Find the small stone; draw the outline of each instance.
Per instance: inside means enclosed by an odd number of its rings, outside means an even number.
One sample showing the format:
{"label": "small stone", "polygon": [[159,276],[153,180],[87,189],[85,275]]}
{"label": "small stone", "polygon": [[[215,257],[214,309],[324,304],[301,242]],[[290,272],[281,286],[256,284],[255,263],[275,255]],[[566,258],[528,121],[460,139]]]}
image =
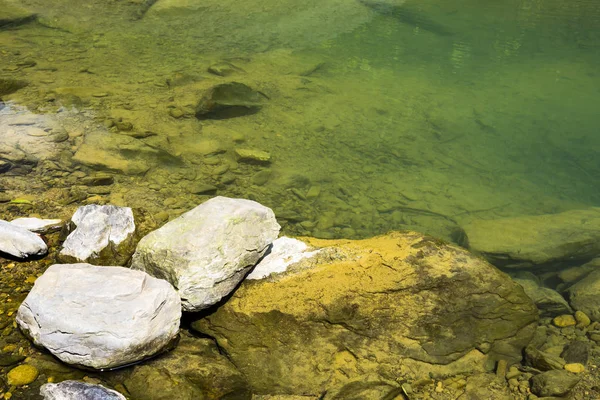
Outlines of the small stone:
{"label": "small stone", "polygon": [[507,369],[507,360],[503,359],[502,359],[498,361],[496,369],[496,376],[502,379],[504,379],[506,377]]}
{"label": "small stone", "polygon": [[99,186],[110,185],[114,183],[114,178],[112,175],[105,173],[98,173],[91,176],[83,178],[81,182],[83,185],[92,186]]}
{"label": "small stone", "polygon": [[575,314],[575,320],[577,321],[577,325],[575,325],[579,328],[584,328],[590,325],[591,324],[591,320],[584,312],[580,311],[576,311]]}
{"label": "small stone", "polygon": [[35,367],[31,365],[24,364],[14,368],[8,372],[7,377],[7,381],[9,386],[21,386],[29,384],[33,382],[39,376],[39,371]]}
{"label": "small stone", "polygon": [[232,75],[236,73],[245,72],[240,68],[228,62],[219,62],[212,65],[208,68],[208,72],[218,76],[224,77]]}
{"label": "small stone", "polygon": [[573,363],[569,364],[566,364],[564,365],[564,369],[568,371],[576,374],[581,373],[585,371],[585,366],[579,363]]}
{"label": "small stone", "polygon": [[270,163],[271,159],[271,155],[267,152],[259,150],[247,149],[236,149],[235,152],[237,157],[239,161],[247,163],[256,164],[266,164]]}
{"label": "small stone", "polygon": [[513,366],[511,366],[506,374],[506,379],[509,380],[518,377],[521,373],[517,367]]}
{"label": "small stone", "polygon": [[553,324],[558,327],[562,328],[571,326],[575,326],[577,322],[573,316],[568,314],[564,314],[556,317],[553,320]]}
{"label": "small stone", "polygon": [[212,185],[200,182],[196,183],[194,183],[189,186],[188,190],[191,194],[195,194],[199,195],[204,194],[213,194],[217,191],[217,187],[216,187]]}
{"label": "small stone", "polygon": [[92,96],[97,98],[101,98],[109,96],[110,95],[106,92],[95,92],[97,93],[92,93]]}

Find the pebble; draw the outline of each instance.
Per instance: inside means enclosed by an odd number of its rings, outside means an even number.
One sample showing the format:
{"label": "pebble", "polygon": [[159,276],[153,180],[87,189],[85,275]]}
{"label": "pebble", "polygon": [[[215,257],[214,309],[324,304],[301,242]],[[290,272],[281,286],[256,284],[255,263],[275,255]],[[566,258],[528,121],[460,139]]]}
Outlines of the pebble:
{"label": "pebble", "polygon": [[581,373],[585,371],[585,366],[579,363],[569,363],[571,364],[566,364],[564,365],[564,369],[568,371],[576,374]]}
{"label": "pebble", "polygon": [[33,365],[24,364],[14,368],[8,372],[7,377],[7,381],[10,386],[21,386],[29,384],[33,382],[39,376],[39,371]]}
{"label": "pebble", "polygon": [[573,316],[568,314],[564,314],[556,317],[553,320],[553,324],[558,327],[565,328],[563,327],[575,326],[577,322]]}
{"label": "pebble", "polygon": [[585,328],[591,324],[591,320],[584,312],[580,311],[576,311],[575,314],[575,319],[577,322],[577,327],[581,328]]}

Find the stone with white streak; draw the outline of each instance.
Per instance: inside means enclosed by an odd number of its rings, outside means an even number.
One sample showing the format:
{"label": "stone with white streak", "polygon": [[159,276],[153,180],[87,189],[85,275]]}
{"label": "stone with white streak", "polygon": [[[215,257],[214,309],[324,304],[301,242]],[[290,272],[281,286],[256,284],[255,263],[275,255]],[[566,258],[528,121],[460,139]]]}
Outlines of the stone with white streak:
{"label": "stone with white streak", "polygon": [[46,233],[54,231],[61,229],[63,222],[61,219],[50,219],[30,218],[18,218],[9,222],[12,224],[36,233]]}
{"label": "stone with white streak", "polygon": [[76,227],[69,235],[65,241],[59,255],[61,262],[86,262],[98,265],[124,265],[130,258],[135,246],[135,223],[132,208],[109,205],[97,205],[93,204],[78,208],[70,222]]}
{"label": "stone with white streak", "polygon": [[68,380],[57,383],[45,383],[40,389],[40,394],[43,396],[44,400],[127,400],[124,396],[116,391],[106,388],[101,385],[97,385],[73,380]]}
{"label": "stone with white streak", "polygon": [[280,228],[272,210],[256,202],[243,199],[232,199],[219,196],[209,200],[168,223],[141,239],[132,260],[132,268],[143,270],[156,277],[166,279],[178,290],[185,311],[199,311],[215,304],[231,292],[265,253],[272,242],[277,238]]}
{"label": "stone with white streak", "polygon": [[37,279],[31,291],[19,308],[16,320],[21,329],[37,345],[44,347],[65,363],[97,369],[107,369],[127,365],[151,357],[169,346],[177,336],[181,314],[181,304],[176,292],[168,282],[154,278],[143,272],[121,267],[103,267],[80,263],[76,264],[56,264],[49,267],[43,275]]}
{"label": "stone with white streak", "polygon": [[24,228],[14,225],[4,220],[0,220],[0,253],[8,254],[21,259],[27,258],[31,256],[38,256],[45,255],[48,250],[46,243],[37,235]]}
{"label": "stone with white streak", "polygon": [[295,264],[304,259],[309,258],[317,254],[319,250],[309,251],[307,244],[297,239],[286,237],[284,236],[277,239],[273,242],[271,247],[266,256],[258,263],[250,274],[245,278],[253,280],[264,279],[270,275],[285,272],[290,265]]}

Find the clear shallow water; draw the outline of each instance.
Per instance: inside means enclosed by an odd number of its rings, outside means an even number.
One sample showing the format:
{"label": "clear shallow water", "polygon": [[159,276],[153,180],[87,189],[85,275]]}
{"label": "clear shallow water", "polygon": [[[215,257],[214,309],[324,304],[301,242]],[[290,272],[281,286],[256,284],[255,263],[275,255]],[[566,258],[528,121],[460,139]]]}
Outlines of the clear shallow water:
{"label": "clear shallow water", "polygon": [[[39,22],[0,31],[5,77],[29,80],[29,87],[6,97],[49,113],[66,104],[87,110],[102,127],[121,120],[133,124],[133,131],[154,133],[138,140],[135,148],[106,145],[147,164],[149,170],[143,176],[122,176],[104,201],[180,213],[208,197],[190,194],[187,188],[197,182],[217,185],[219,194],[257,199],[286,218],[288,233],[332,237],[362,237],[397,229],[415,229],[452,239],[456,226],[470,219],[547,213],[600,205],[598,150],[600,146],[597,106],[600,95],[600,78],[598,71],[600,4],[591,1],[565,2],[496,1],[490,4],[439,1],[366,3],[333,1],[286,5],[280,2],[241,5],[227,2],[205,2],[203,11],[156,10],[160,2],[149,8],[140,2],[116,3],[22,2],[40,14]],[[170,110],[191,110],[207,88],[230,80],[241,81],[266,93],[272,100],[259,114],[227,120],[198,122],[192,115],[174,119]],[[268,169],[235,162],[234,149],[242,147],[269,151],[274,159]],[[226,79],[206,72],[209,65],[225,59],[246,71]],[[216,140],[225,152],[207,158],[197,142]],[[227,183],[213,170],[225,165],[234,180]],[[45,188],[69,186],[56,178],[45,180]],[[37,61],[33,68],[18,67],[26,60]],[[266,169],[268,181],[255,177]],[[319,195],[305,198],[312,187]],[[162,157],[147,149],[160,149]],[[73,150],[83,141],[75,138]]]}

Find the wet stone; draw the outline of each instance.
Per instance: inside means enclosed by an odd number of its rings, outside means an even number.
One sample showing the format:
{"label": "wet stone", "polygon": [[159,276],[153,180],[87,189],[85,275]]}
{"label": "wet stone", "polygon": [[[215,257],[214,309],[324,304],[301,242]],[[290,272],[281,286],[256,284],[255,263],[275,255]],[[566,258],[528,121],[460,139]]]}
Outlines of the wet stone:
{"label": "wet stone", "polygon": [[266,102],[266,96],[244,84],[236,82],[231,82],[215,86],[208,91],[205,96],[201,99],[196,108],[196,117],[201,120],[208,119],[225,119],[232,118],[254,114],[258,112]]}
{"label": "wet stone", "polygon": [[238,161],[251,164],[269,164],[271,161],[271,155],[267,152],[259,150],[249,149],[236,149],[235,153],[238,159]]}
{"label": "wet stone", "polygon": [[110,185],[114,183],[114,178],[111,174],[99,173],[85,178],[81,181],[83,185],[92,186],[99,186]]}
{"label": "wet stone", "polygon": [[14,355],[2,353],[0,353],[0,367],[4,367],[11,366],[17,364],[25,359],[25,357],[20,355]]}
{"label": "wet stone", "polygon": [[208,72],[209,72],[215,75],[223,77],[230,76],[237,73],[242,73],[246,71],[238,67],[231,63],[222,61],[224,62],[219,62],[212,65],[208,68]]}
{"label": "wet stone", "polygon": [[188,187],[188,191],[192,194],[212,194],[216,193],[217,189],[218,188],[212,185],[199,182],[197,183],[193,183]]}
{"label": "wet stone", "polygon": [[53,383],[48,383],[43,385],[40,390],[40,394],[44,396],[44,400],[67,400],[71,399],[86,400],[125,400],[126,398],[121,394],[115,391],[102,386],[78,381],[68,380],[57,384]]}

